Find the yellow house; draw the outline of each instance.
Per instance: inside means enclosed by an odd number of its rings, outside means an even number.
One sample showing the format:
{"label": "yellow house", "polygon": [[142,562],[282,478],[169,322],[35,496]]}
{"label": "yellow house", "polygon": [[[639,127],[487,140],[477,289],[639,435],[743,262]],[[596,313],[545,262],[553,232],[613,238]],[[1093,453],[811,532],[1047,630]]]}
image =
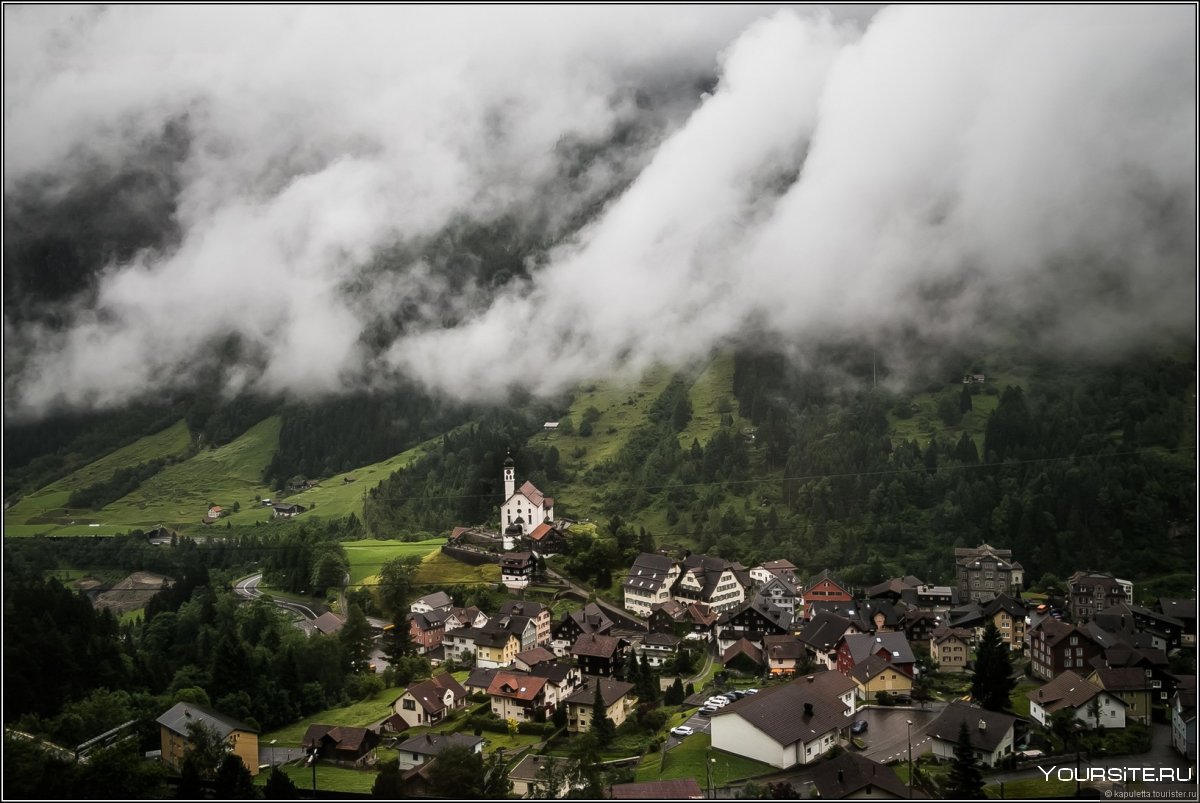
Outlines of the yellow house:
{"label": "yellow house", "polygon": [[475,662],[477,667],[484,668],[497,668],[509,666],[521,650],[521,642],[519,637],[512,633],[498,628],[493,629],[489,628],[477,636],[475,642]]}
{"label": "yellow house", "polygon": [[197,721],[228,742],[234,755],[238,756],[253,775],[258,774],[259,762],[258,731],[245,724],[224,715],[194,704],[179,702],[155,721],[160,725],[161,747],[161,760],[167,767],[176,772],[181,771],[183,760],[189,748],[189,727]]}
{"label": "yellow house", "polygon": [[911,695],[913,686],[911,677],[878,655],[872,655],[866,660],[858,663],[850,670],[850,677],[856,684],[856,693],[859,699],[865,702],[873,702],[880,692],[886,692],[890,695],[904,694]]}
{"label": "yellow house", "polygon": [[1152,711],[1151,680],[1143,669],[1131,667],[1129,668],[1108,668],[1096,669],[1087,677],[1088,681],[1125,702],[1127,706],[1126,719],[1149,724]]}
{"label": "yellow house", "polygon": [[615,727],[619,727],[636,707],[637,699],[630,692],[634,689],[634,684],[610,679],[590,677],[576,692],[566,699],[568,732],[573,733],[584,733],[590,730],[595,700],[595,684],[600,683],[601,695],[606,714]]}

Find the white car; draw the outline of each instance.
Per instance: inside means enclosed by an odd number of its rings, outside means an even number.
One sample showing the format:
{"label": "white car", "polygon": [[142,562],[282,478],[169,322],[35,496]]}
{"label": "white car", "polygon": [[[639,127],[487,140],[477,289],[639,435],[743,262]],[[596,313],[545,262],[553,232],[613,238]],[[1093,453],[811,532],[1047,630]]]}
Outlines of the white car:
{"label": "white car", "polygon": [[694,734],[694,729],[685,725],[681,725],[671,729],[671,734],[680,737],[686,737]]}
{"label": "white car", "polygon": [[722,707],[726,705],[731,701],[724,697],[713,697],[706,700],[705,705],[709,706]]}

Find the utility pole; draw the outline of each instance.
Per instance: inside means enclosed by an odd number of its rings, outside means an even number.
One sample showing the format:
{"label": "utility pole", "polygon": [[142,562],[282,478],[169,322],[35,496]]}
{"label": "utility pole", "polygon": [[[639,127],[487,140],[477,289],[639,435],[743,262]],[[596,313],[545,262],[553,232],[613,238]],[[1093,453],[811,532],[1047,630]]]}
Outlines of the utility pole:
{"label": "utility pole", "polygon": [[911,728],[913,723],[910,718],[907,722],[908,762],[908,795],[910,799],[913,797],[913,768],[912,753]]}

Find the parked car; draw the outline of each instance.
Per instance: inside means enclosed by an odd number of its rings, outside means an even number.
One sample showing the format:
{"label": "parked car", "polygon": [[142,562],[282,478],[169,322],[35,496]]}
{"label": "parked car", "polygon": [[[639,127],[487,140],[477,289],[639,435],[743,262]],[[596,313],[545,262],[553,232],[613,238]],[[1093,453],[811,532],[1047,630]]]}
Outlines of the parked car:
{"label": "parked car", "polygon": [[1032,760],[1044,758],[1046,754],[1044,751],[1035,749],[1021,751],[1017,754],[1017,758],[1025,760]]}
{"label": "parked car", "polygon": [[912,700],[911,696],[907,694],[898,694],[893,697],[895,704],[900,705],[907,705],[911,704]]}
{"label": "parked car", "polygon": [[745,696],[744,692],[735,690],[725,693],[725,697],[730,699],[734,701],[738,700]]}
{"label": "parked car", "polygon": [[682,737],[693,735],[694,729],[685,725],[681,725],[671,729],[671,734],[675,736]]}
{"label": "parked car", "polygon": [[698,714],[701,716],[711,716],[719,711],[719,708],[714,706],[706,706],[699,709]]}
{"label": "parked car", "polygon": [[717,697],[712,697],[705,701],[705,705],[712,707],[722,707],[728,704],[730,700],[722,696]]}
{"label": "parked car", "polygon": [[868,721],[861,719],[853,722],[850,729],[852,734],[860,734],[865,733],[868,729]]}
{"label": "parked car", "polygon": [[749,688],[744,690],[743,689],[743,694],[748,695],[752,695],[758,693],[758,688]]}

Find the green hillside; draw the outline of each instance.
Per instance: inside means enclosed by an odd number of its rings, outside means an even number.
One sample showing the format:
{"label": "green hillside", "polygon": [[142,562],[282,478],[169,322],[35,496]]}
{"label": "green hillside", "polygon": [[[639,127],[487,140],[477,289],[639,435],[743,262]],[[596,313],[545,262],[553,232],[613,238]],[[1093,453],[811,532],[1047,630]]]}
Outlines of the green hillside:
{"label": "green hillside", "polygon": [[[191,443],[191,437],[185,422],[181,420],[166,429],[142,438],[83,467],[71,474],[23,498],[4,513],[5,535],[30,535],[55,529],[74,520],[79,526],[108,520],[104,517],[91,511],[71,511],[64,508],[72,492],[110,478],[114,472],[154,460],[171,458],[185,454]],[[91,528],[87,534],[97,534],[97,528]]]}
{"label": "green hillside", "polygon": [[123,524],[130,528],[149,528],[160,524],[198,530],[210,502],[230,509],[237,502],[243,510],[233,518],[239,523],[252,523],[257,517],[268,518],[270,513],[264,509],[254,509],[256,495],[270,497],[271,491],[261,481],[263,470],[273,455],[278,442],[280,422],[276,415],[258,423],[232,442],[218,448],[204,451],[181,463],[169,466],[133,492],[98,512],[95,517],[107,524]]}

